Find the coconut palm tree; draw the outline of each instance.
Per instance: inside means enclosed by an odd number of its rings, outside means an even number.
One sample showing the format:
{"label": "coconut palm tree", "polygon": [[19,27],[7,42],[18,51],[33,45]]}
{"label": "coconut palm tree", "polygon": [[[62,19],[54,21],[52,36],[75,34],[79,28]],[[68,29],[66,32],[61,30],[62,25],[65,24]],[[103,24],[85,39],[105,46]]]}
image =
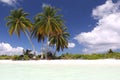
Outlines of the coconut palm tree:
{"label": "coconut palm tree", "polygon": [[56,33],[52,35],[49,39],[50,40],[50,44],[48,45],[52,46],[56,46],[56,49],[54,55],[55,57],[57,50],[59,52],[61,49],[63,51],[64,48],[68,48],[68,39],[70,35],[66,30],[68,29],[65,27],[62,28],[62,33],[58,34]]}
{"label": "coconut palm tree", "polygon": [[[34,24],[35,28],[33,30],[31,35],[32,37],[37,38],[38,42],[42,41],[42,48],[41,49],[43,53],[43,47],[45,46],[43,46],[45,39],[46,36],[43,29],[39,28],[42,26],[39,25],[40,19],[38,15],[36,16],[35,16],[34,20]],[[43,54],[42,53],[41,58],[43,58]]]}
{"label": "coconut palm tree", "polygon": [[58,34],[62,33],[62,29],[61,29],[63,25],[64,27],[64,21],[63,23],[62,16],[57,14],[59,13],[58,12],[59,10],[54,7],[48,5],[43,7],[43,12],[39,13],[36,18],[37,18],[37,20],[35,24],[35,29],[34,30],[35,36],[37,36],[39,42],[40,39],[40,41],[44,39],[46,36],[47,40],[46,45],[47,45],[46,50],[48,53],[49,44],[48,44],[50,36],[54,34],[52,33],[60,33]]}
{"label": "coconut palm tree", "polygon": [[31,22],[28,18],[26,18],[28,15],[28,13],[24,12],[23,9],[18,9],[14,10],[11,10],[10,15],[6,17],[7,21],[7,24],[6,24],[9,28],[9,33],[11,36],[14,32],[18,37],[20,37],[20,33],[21,31],[25,33],[23,34],[25,34],[29,41],[32,46],[32,47],[35,55],[35,48],[32,42],[31,41],[31,40],[28,34],[29,33],[27,32],[32,30],[33,26]]}

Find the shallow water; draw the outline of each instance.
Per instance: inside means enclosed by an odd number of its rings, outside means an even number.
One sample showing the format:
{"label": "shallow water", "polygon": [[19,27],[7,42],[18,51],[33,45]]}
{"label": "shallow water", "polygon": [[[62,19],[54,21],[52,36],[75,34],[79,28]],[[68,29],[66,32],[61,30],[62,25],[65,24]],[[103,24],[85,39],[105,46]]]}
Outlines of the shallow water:
{"label": "shallow water", "polygon": [[72,65],[68,64],[70,65],[58,64],[34,64],[36,65],[30,64],[7,64],[3,63],[5,64],[0,64],[0,80],[120,80],[120,65]]}

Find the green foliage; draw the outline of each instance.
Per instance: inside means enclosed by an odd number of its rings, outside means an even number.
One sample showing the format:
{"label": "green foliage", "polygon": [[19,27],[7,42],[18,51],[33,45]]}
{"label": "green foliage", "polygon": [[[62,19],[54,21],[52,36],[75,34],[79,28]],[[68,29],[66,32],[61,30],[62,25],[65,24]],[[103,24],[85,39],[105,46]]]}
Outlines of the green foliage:
{"label": "green foliage", "polygon": [[[47,55],[46,54],[46,53],[44,53],[41,55],[36,56],[38,60],[39,59],[46,59],[46,57],[46,55],[48,60],[49,59],[55,59],[55,57],[53,53],[49,51],[50,52],[47,52]],[[42,58],[40,57],[43,56]]]}
{"label": "green foliage", "polygon": [[82,55],[82,59],[90,59],[88,60],[95,59],[104,59],[104,57],[105,59],[104,54],[84,54],[86,55]]}
{"label": "green foliage", "polygon": [[41,59],[41,55],[36,55],[36,60],[37,60]]}
{"label": "green foliage", "polygon": [[24,56],[22,57],[27,56],[28,56],[30,60],[31,59],[32,59],[34,55],[32,54],[32,50],[28,50],[27,48],[26,52],[24,49],[23,52]]}
{"label": "green foliage", "polygon": [[50,36],[49,41],[50,39],[50,46],[56,46],[56,51],[60,52],[58,51],[62,50],[63,52],[64,48],[68,48],[68,39],[70,35],[67,31],[67,29],[68,28],[65,27],[61,28],[62,32],[63,33],[57,34],[59,33],[54,33],[54,34]]}
{"label": "green foliage", "polygon": [[12,60],[30,60],[29,56],[27,55],[14,55],[13,57],[12,55]]}
{"label": "green foliage", "polygon": [[20,58],[22,57],[18,55],[14,55],[13,57],[12,55],[12,60],[23,60]]}
{"label": "green foliage", "polygon": [[28,60],[33,59],[33,55],[34,56],[31,52],[31,50],[23,50],[23,55],[16,55],[12,56],[12,60]]}
{"label": "green foliage", "polygon": [[114,53],[116,52],[112,53],[108,53],[106,54],[106,58],[111,58],[120,59],[120,53],[116,53],[118,52]]}
{"label": "green foliage", "polygon": [[109,49],[108,53],[113,53],[112,49]]}
{"label": "green foliage", "polygon": [[23,58],[25,60],[30,60],[29,56],[28,55],[24,55]]}
{"label": "green foliage", "polygon": [[64,54],[63,54],[59,57],[62,59],[73,59],[77,56],[75,54],[71,54],[68,53]]}
{"label": "green foliage", "polygon": [[[49,52],[47,54],[48,59],[85,59],[89,60],[102,59],[120,59],[120,52],[107,53],[101,54],[73,54],[67,53],[63,54],[60,56],[54,56],[53,53]],[[31,55],[25,54],[23,55],[12,55],[14,56],[2,55],[0,56],[0,60],[12,60],[10,59],[15,60],[29,60],[34,58],[29,56]],[[41,55],[37,55],[35,60],[41,59]],[[43,59],[45,59],[45,54],[43,54]]]}
{"label": "green foliage", "polygon": [[32,43],[30,38],[28,34],[29,31],[30,33],[33,28],[33,25],[31,21],[27,18],[28,14],[29,13],[27,13],[22,9],[21,8],[19,9],[11,10],[10,15],[6,17],[7,23],[6,24],[9,29],[9,33],[11,36],[14,32],[18,37],[20,37],[20,33],[23,32],[24,32],[24,33],[28,39],[30,43],[31,44],[34,51],[35,51],[35,49],[33,43]]}
{"label": "green foliage", "polygon": [[47,52],[47,58],[49,59],[53,59],[53,57],[54,57],[52,52]]}
{"label": "green foliage", "polygon": [[6,17],[7,22],[6,25],[8,26],[9,30],[9,34],[12,35],[13,33],[17,34],[18,37],[20,37],[20,33],[21,31],[26,32],[26,30],[29,30],[33,27],[31,21],[27,18],[28,14],[29,13],[24,12],[24,10],[20,8],[20,9],[11,10],[10,15]]}
{"label": "green foliage", "polygon": [[12,55],[12,60],[30,60],[29,56],[27,55],[14,55],[13,57]]}
{"label": "green foliage", "polygon": [[11,56],[3,55],[1,55],[0,58],[0,60],[7,60],[11,59]]}
{"label": "green foliage", "polygon": [[101,54],[68,54],[70,53],[62,54],[60,57],[60,59],[86,59],[90,60],[95,59],[110,59],[108,58],[120,59],[120,53],[117,53],[113,52],[115,53],[111,53]]}
{"label": "green foliage", "polygon": [[[55,47],[56,47],[55,50],[59,52],[60,50],[64,50],[64,48],[68,48],[68,41],[69,33],[67,32],[67,28],[65,26],[64,21],[61,14],[60,16],[59,13],[59,9],[56,8],[49,5],[48,6],[44,6],[43,9],[43,11],[36,15],[34,19],[34,28],[31,35],[32,37],[37,38],[38,42],[42,41],[43,43],[47,37],[47,39],[46,44],[47,44],[46,49],[47,51],[49,47],[50,46]],[[50,42],[49,46],[48,44],[47,43]]]}

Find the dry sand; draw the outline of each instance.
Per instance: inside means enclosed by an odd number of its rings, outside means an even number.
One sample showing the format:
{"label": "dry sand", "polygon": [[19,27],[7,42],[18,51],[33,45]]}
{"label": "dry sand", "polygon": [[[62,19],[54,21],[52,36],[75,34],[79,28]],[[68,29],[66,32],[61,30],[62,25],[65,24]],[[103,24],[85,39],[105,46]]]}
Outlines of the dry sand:
{"label": "dry sand", "polygon": [[84,65],[90,65],[88,64],[95,65],[93,64],[98,65],[106,65],[104,64],[111,65],[120,65],[120,60],[112,59],[101,59],[97,60],[32,60],[24,61],[20,61],[6,60],[0,60],[0,64],[4,63],[11,64],[11,63],[14,64],[74,64],[79,65],[77,64]]}

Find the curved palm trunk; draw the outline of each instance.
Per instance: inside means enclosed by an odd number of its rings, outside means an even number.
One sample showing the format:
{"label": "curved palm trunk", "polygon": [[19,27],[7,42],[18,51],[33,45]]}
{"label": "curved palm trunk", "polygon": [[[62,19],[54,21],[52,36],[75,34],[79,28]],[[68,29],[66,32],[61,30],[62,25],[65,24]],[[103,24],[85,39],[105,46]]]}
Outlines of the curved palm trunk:
{"label": "curved palm trunk", "polygon": [[42,43],[42,50],[41,59],[45,58],[44,57],[43,52],[43,40]]}
{"label": "curved palm trunk", "polygon": [[27,32],[25,30],[24,32],[25,34],[28,39],[30,44],[31,44],[32,48],[33,48],[34,56],[36,55],[35,50],[35,48]]}
{"label": "curved palm trunk", "polygon": [[55,58],[56,56],[57,51],[56,49],[53,55],[54,55]]}
{"label": "curved palm trunk", "polygon": [[49,49],[49,43],[48,45],[49,40],[49,36],[47,39],[46,50],[45,58],[48,59],[47,57],[47,53]]}

